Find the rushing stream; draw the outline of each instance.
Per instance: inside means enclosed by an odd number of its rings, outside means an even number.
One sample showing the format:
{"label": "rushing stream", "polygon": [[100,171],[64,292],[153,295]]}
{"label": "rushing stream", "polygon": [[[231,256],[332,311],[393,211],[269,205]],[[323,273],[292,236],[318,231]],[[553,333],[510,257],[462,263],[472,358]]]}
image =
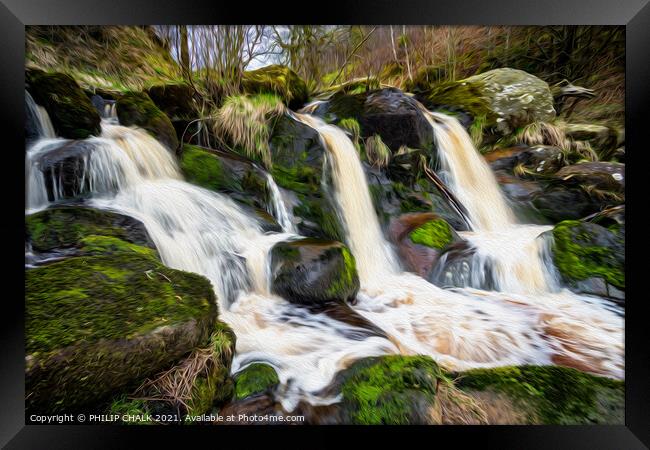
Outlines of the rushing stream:
{"label": "rushing stream", "polygon": [[[462,126],[452,117],[426,112],[433,128],[450,188],[467,209],[474,231],[461,233],[475,249],[472,266],[477,278],[462,288],[443,289],[411,273],[403,272],[381,229],[373,207],[361,161],[353,144],[342,130],[310,115],[296,114],[295,118],[317,130],[328,153],[337,208],[346,231],[346,241],[357,261],[361,287],[354,310],[383,330],[390,339],[374,336],[327,316],[292,304],[271,293],[268,252],[276,242],[298,237],[280,192],[269,174],[272,202],[271,211],[283,228],[283,233],[264,233],[259,223],[230,198],[185,182],[171,153],[144,131],[116,125],[114,119],[104,118],[101,135],[86,140],[94,148],[84,160],[84,184],[93,206],[124,213],[142,221],[166,265],[204,275],[211,281],[219,301],[221,319],[230,325],[237,336],[237,352],[233,365],[233,372],[254,361],[264,360],[276,367],[283,385],[282,405],[291,411],[301,398],[314,403],[336,401],[317,395],[339,371],[361,357],[393,353],[430,355],[446,368],[455,369],[529,363],[571,363],[598,373],[623,378],[623,316],[603,299],[577,295],[559,288],[544,259],[545,243],[536,237],[549,227],[516,224],[491,171],[473,146]],[[39,166],[40,156],[66,142],[43,133],[42,138],[28,149],[26,165],[28,188],[26,214],[42,208],[59,198],[49,198]],[[497,290],[482,290],[481,275],[489,264],[495,273]]]}

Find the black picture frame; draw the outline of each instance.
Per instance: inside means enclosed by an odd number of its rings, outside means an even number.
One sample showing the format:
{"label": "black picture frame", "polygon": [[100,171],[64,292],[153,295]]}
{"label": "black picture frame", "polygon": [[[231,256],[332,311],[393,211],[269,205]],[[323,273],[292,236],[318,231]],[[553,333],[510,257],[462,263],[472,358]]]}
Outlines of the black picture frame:
{"label": "black picture frame", "polygon": [[[410,442],[414,432],[418,439],[437,439],[443,436],[455,442],[474,438],[480,445],[493,444],[500,448],[610,448],[625,449],[646,448],[650,443],[650,359],[646,316],[640,311],[646,299],[641,295],[641,277],[645,264],[627,264],[626,275],[631,300],[626,306],[626,413],[624,426],[392,427],[361,428],[353,427],[220,427],[218,432],[211,427],[136,427],[84,425],[24,425],[24,301],[24,267],[20,260],[24,257],[24,180],[22,171],[14,169],[25,163],[20,149],[24,147],[24,25],[145,24],[222,24],[226,23],[313,24],[357,24],[540,25],[626,25],[626,94],[627,202],[643,202],[643,158],[648,152],[645,136],[650,109],[650,0],[509,0],[489,2],[483,0],[443,1],[409,0],[400,3],[388,0],[355,0],[335,5],[285,1],[260,3],[238,2],[219,3],[212,0],[1,0],[0,18],[2,66],[0,77],[3,170],[0,179],[3,185],[3,217],[0,224],[4,245],[3,321],[0,330],[2,341],[0,428],[0,445],[6,448],[110,448],[133,445],[133,437],[144,434],[150,446],[155,438],[179,445],[200,445],[187,440],[190,433],[212,440],[230,433],[246,440],[252,431],[268,433],[279,430],[289,435],[287,439],[307,445],[336,445],[341,442],[341,433],[354,431],[363,435],[364,443],[383,440],[394,433],[399,441]],[[642,253],[641,219],[627,219],[628,261],[634,261],[634,252]],[[634,206],[626,209],[628,217],[641,215]]]}

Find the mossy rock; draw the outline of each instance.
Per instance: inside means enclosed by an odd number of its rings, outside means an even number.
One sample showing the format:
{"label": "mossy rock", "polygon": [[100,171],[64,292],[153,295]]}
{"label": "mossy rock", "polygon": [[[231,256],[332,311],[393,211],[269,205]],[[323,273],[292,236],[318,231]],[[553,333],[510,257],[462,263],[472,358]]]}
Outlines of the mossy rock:
{"label": "mossy rock", "polygon": [[[62,206],[48,209],[26,216],[26,237],[31,243],[33,251],[46,252],[83,246],[87,250],[99,245],[110,246],[106,239],[112,237],[130,243],[148,247],[153,250],[154,246],[143,224],[139,221],[128,216],[108,211],[78,206]],[[105,239],[103,243],[96,239],[89,239],[93,236],[101,236]],[[83,241],[84,237],[89,240]]]}
{"label": "mossy rock", "polygon": [[[26,409],[41,412],[70,411],[91,406],[120,391],[138,384],[148,377],[171,366],[190,351],[206,344],[215,325],[217,314],[216,300],[210,282],[201,276],[168,268],[162,264],[143,246],[137,253],[127,243],[121,243],[127,250],[92,256],[78,256],[26,271],[26,317],[25,322],[26,356]],[[86,239],[86,244],[97,245],[97,238]],[[109,238],[111,247],[117,245],[114,238]]]}
{"label": "mossy rock", "polygon": [[136,126],[144,129],[147,131],[171,151],[176,152],[179,147],[179,142],[174,128],[169,118],[165,113],[158,108],[147,94],[143,92],[128,92],[121,96],[116,103],[116,111],[121,125],[128,126]]}
{"label": "mossy rock", "polygon": [[624,382],[616,380],[592,375],[574,369],[556,366],[520,366],[489,369],[476,369],[461,373],[457,380],[457,386],[468,393],[477,392],[489,392],[506,395],[512,402],[512,406],[521,411],[521,415],[526,423],[562,425],[573,424],[624,424]]}
{"label": "mossy rock", "polygon": [[552,233],[554,243],[553,248],[553,256],[555,264],[565,281],[571,284],[591,278],[600,278],[619,289],[625,290],[625,236],[623,227],[616,227],[609,229],[593,223],[577,221],[563,221],[555,226]]}
{"label": "mossy rock", "polygon": [[281,242],[275,245],[271,251],[271,262],[272,284],[273,291],[291,302],[310,305],[318,305],[330,302],[344,302],[350,300],[354,300],[359,289],[359,281],[354,257],[344,244],[338,242],[307,238],[293,241]]}
{"label": "mossy rock", "polygon": [[194,90],[189,84],[183,83],[175,84],[163,84],[150,87],[147,91],[147,93],[157,107],[167,115],[171,121],[185,119],[195,119],[198,115],[197,107],[194,100]]}
{"label": "mossy rock", "polygon": [[433,84],[430,89],[419,95],[427,107],[433,108],[443,106],[459,107],[472,115],[474,119],[483,118],[484,126],[496,128],[501,134],[508,134],[520,127],[536,121],[549,122],[555,118],[555,113],[553,97],[547,83],[537,77],[521,70],[509,68],[501,68],[492,70],[458,81]]}
{"label": "mossy rock", "polygon": [[269,391],[280,383],[277,373],[273,367],[265,363],[253,363],[236,374],[234,378],[235,388],[235,396],[234,400],[240,400],[255,395],[261,394]]}
{"label": "mossy rock", "polygon": [[447,222],[444,219],[439,218],[429,221],[412,230],[409,234],[410,240],[414,243],[438,250],[442,250],[448,246],[453,240],[453,231]]}
{"label": "mossy rock", "polygon": [[256,70],[244,72],[242,79],[242,87],[244,92],[249,94],[268,93],[278,94],[288,106],[293,109],[298,109],[308,100],[309,92],[305,82],[292,70],[286,66],[278,65],[270,65]]}
{"label": "mossy rock", "polygon": [[368,425],[387,425],[432,424],[431,410],[435,402],[438,383],[446,380],[444,373],[432,359],[426,356],[410,356],[392,355],[388,356],[365,358],[356,362],[337,376],[337,383],[341,388],[344,423]]}
{"label": "mossy rock", "polygon": [[41,71],[31,70],[26,75],[27,88],[36,103],[45,107],[58,136],[71,139],[81,139],[100,134],[100,116],[88,98],[73,78],[66,74],[58,73],[46,73]]}

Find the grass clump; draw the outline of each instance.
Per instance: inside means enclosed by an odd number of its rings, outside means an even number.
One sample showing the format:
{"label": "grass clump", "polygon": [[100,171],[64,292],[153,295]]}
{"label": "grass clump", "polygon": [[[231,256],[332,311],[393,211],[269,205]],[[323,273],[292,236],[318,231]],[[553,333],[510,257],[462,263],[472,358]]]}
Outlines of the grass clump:
{"label": "grass clump", "polygon": [[378,134],[374,134],[365,140],[365,153],[369,163],[374,166],[382,168],[388,166],[392,155],[390,148],[386,145]]}
{"label": "grass clump", "polygon": [[216,114],[216,120],[214,124],[214,132],[225,142],[231,143],[234,148],[240,150],[248,157],[254,160],[262,162],[266,168],[271,168],[272,162],[269,141],[271,137],[274,121],[286,112],[286,108],[279,97],[273,94],[259,94],[252,96],[231,96],[226,98],[223,104]]}
{"label": "grass clump", "polygon": [[349,132],[352,135],[353,141],[358,148],[358,142],[361,135],[361,128],[359,123],[356,119],[352,118],[345,118],[339,121],[338,126],[344,130]]}

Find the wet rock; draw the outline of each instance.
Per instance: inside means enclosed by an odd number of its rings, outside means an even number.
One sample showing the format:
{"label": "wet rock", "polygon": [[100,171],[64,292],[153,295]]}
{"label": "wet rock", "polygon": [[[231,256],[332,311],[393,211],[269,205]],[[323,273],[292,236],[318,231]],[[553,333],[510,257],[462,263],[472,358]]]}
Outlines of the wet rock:
{"label": "wet rock", "polygon": [[116,103],[116,109],[118,118],[121,125],[128,126],[139,126],[147,131],[172,152],[179,150],[179,144],[175,129],[167,115],[158,108],[147,94],[143,92],[128,92],[120,97]]}
{"label": "wet rock", "polygon": [[58,136],[71,139],[83,139],[93,135],[100,135],[100,117],[93,105],[73,78],[68,75],[60,73],[47,73],[40,71],[32,70],[26,73],[27,88],[37,104],[44,106],[48,113]]}
{"label": "wet rock", "polygon": [[353,256],[345,246],[339,242],[329,241],[308,238],[294,241],[282,242],[275,245],[271,251],[271,266],[272,288],[275,293],[294,303],[310,305],[332,302],[342,302],[354,300],[359,289],[359,280],[356,269],[356,264]]}
{"label": "wet rock", "polygon": [[42,170],[49,200],[70,199],[89,193],[90,181],[85,175],[88,158],[95,148],[95,143],[85,140],[56,142],[52,144],[53,150],[44,152],[41,156],[37,158],[31,170]]}
{"label": "wet rock", "polygon": [[244,72],[242,79],[242,87],[245,93],[253,94],[264,93],[272,93],[280,96],[285,103],[292,109],[298,109],[308,100],[309,92],[305,82],[291,69],[285,66],[279,65],[269,65],[256,70]]}
{"label": "wet rock", "polygon": [[210,282],[201,276],[171,269],[162,265],[151,250],[131,244],[116,245],[117,238],[109,238],[115,247],[112,252],[100,252],[96,255],[70,258],[26,271],[26,315],[25,320],[26,376],[25,385],[27,410],[42,413],[70,412],[95,405],[117,392],[134,388],[147,378],[169,367],[196,348],[206,345],[214,328],[217,315],[216,303]]}
{"label": "wet rock", "polygon": [[600,161],[580,163],[564,167],[556,173],[556,177],[564,181],[569,181],[575,184],[586,185],[598,190],[624,194],[625,186],[625,164],[614,162],[603,162]]}
{"label": "wet rock", "polygon": [[259,395],[270,392],[279,384],[279,378],[274,368],[268,364],[262,363],[253,363],[236,374],[234,378],[235,388],[235,393],[234,400],[240,400],[255,395]]}

